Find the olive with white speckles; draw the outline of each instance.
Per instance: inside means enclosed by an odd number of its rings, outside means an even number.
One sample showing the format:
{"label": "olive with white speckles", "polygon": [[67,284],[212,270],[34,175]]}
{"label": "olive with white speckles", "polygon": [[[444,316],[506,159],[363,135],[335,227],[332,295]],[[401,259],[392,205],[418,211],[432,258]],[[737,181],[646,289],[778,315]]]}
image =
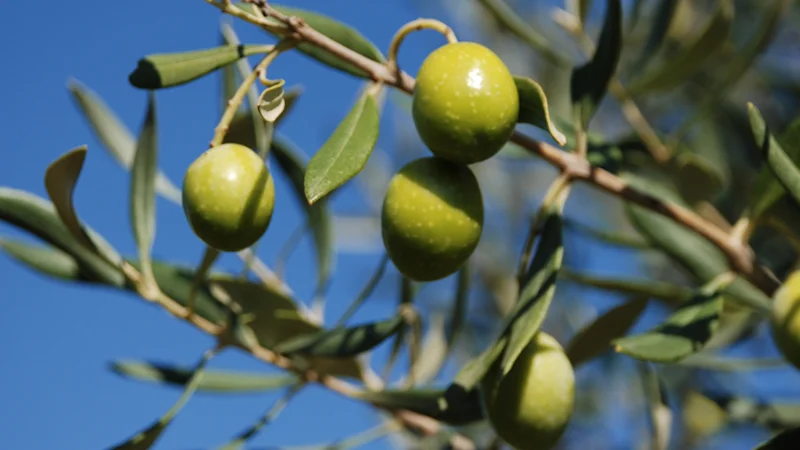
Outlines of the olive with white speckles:
{"label": "olive with white speckles", "polygon": [[454,273],[461,268],[477,247],[482,233],[484,214],[483,200],[479,184],[471,170],[466,166],[436,157],[427,157],[408,162],[391,180],[382,207],[382,235],[385,247],[390,258],[399,271],[409,278],[421,282],[438,280]]}
{"label": "olive with white speckles", "polygon": [[508,373],[499,379],[501,358],[497,359],[481,383],[480,392],[491,425],[501,438],[517,450],[548,450],[554,448],[566,429],[573,413],[575,401],[575,380],[574,369],[560,344],[550,334],[540,331],[522,352]]}
{"label": "olive with white speckles", "polygon": [[464,164],[470,164],[486,160],[494,155],[508,142],[516,124],[519,112],[519,100],[517,88],[512,75],[502,60],[487,47],[473,42],[458,42],[444,45],[426,57],[418,72],[412,102],[412,114],[416,128],[422,140],[434,155]]}
{"label": "olive with white speckles", "polygon": [[198,157],[188,168],[183,182],[182,201],[185,215],[194,233],[209,246],[221,251],[232,252],[242,250],[252,245],[263,235],[270,224],[274,208],[275,196],[274,181],[263,160],[252,149],[238,144],[228,143],[211,148]]}

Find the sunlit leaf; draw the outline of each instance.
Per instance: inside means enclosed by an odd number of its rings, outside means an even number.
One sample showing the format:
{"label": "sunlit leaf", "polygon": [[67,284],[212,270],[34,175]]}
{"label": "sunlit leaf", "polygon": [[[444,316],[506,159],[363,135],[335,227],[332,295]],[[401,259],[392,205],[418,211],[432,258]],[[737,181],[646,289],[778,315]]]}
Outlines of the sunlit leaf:
{"label": "sunlit leaf", "polygon": [[550,117],[550,112],[547,99],[543,89],[538,83],[528,77],[514,76],[514,80],[519,94],[520,108],[518,122],[531,124],[549,132],[559,145],[565,145],[567,141],[566,137],[556,126]]}
{"label": "sunlit leaf", "polygon": [[576,333],[565,348],[565,352],[570,360],[571,364],[576,368],[582,364],[589,361],[611,349],[611,344],[613,340],[625,335],[635,323],[644,310],[648,303],[648,298],[637,298],[621,304],[607,311]]}
{"label": "sunlit leaf", "polygon": [[[125,285],[125,278],[118,269],[77,241],[61,220],[52,203],[45,199],[29,192],[0,186],[0,220],[7,222],[29,232],[75,258],[81,268],[81,272],[91,279],[119,287]],[[83,228],[95,243],[111,258],[119,258],[110,245],[98,234],[83,223]]]}
{"label": "sunlit leaf", "polygon": [[650,91],[657,91],[669,89],[680,84],[702,67],[703,63],[712,55],[716,54],[716,50],[728,39],[734,15],[734,6],[732,0],[720,0],[717,9],[705,29],[695,42],[691,43],[677,55],[672,56],[660,67],[639,77],[636,82],[629,86],[629,91],[634,94]]}
{"label": "sunlit leaf", "polygon": [[326,200],[322,198],[310,206],[306,200],[304,189],[306,166],[305,158],[301,151],[295,148],[291,142],[279,133],[273,138],[271,154],[278,166],[290,180],[296,198],[305,212],[313,236],[318,267],[318,285],[321,289],[326,285],[334,266],[333,236],[332,216]]}
{"label": "sunlit leaf", "polygon": [[0,239],[0,248],[16,260],[37,271],[49,276],[61,279],[73,281],[91,281],[85,279],[80,272],[80,268],[76,260],[72,256],[56,248],[45,245],[33,245],[6,239]]}
{"label": "sunlit leaf", "polygon": [[647,332],[614,340],[615,350],[638,359],[657,362],[675,362],[702,350],[713,334],[718,325],[723,306],[722,290],[725,285],[714,281],[700,289],[692,300],[681,306],[661,324]]}
{"label": "sunlit leaf", "polygon": [[128,78],[131,85],[138,88],[152,90],[173,87],[185,84],[200,78],[240,59],[252,55],[269,52],[273,46],[263,45],[241,45],[235,46],[225,45],[218,47],[184,52],[162,53],[149,55],[139,60],[136,69],[132,71]]}
{"label": "sunlit leaf", "polygon": [[480,395],[478,390],[463,391],[456,386],[452,386],[447,389],[421,389],[417,388],[400,390],[396,389],[386,389],[379,391],[362,391],[358,393],[357,397],[377,406],[393,409],[403,409],[413,411],[452,425],[461,425],[482,420],[484,416],[480,401]]}
{"label": "sunlit leaf", "polygon": [[608,0],[605,19],[597,47],[591,61],[582,66],[575,68],[570,81],[571,97],[576,116],[585,129],[605,94],[609,83],[616,70],[622,44],[622,9],[620,0]]}
{"label": "sunlit leaf", "polygon": [[751,124],[757,145],[764,156],[767,164],[770,169],[782,186],[796,203],[800,206],[800,170],[774,137],[757,107],[751,103],[748,103],[748,108]]}
{"label": "sunlit leaf", "polygon": [[[135,151],[136,143],[132,133],[120,120],[116,114],[112,111],[99,95],[76,80],[70,80],[68,88],[79,109],[90,127],[97,137],[101,144],[124,169],[128,170],[132,167]],[[177,187],[159,170],[156,176],[156,183],[159,194],[176,204],[181,204],[181,190]]]}
{"label": "sunlit leaf", "polygon": [[[273,390],[286,386],[296,381],[296,376],[285,374],[264,374],[215,370],[209,370],[202,373],[196,387],[198,392],[219,393],[249,393]],[[184,386],[191,380],[192,374],[191,368],[152,362],[131,360],[120,360],[111,364],[110,370],[122,376],[141,381],[178,386]]]}
{"label": "sunlit leaf", "polygon": [[269,86],[263,91],[258,100],[258,110],[262,118],[267,122],[274,123],[277,119],[285,110],[284,90],[283,88],[285,81],[281,79]]}
{"label": "sunlit leaf", "polygon": [[[377,47],[356,29],[339,21],[318,13],[298,8],[285,6],[271,2],[268,4],[284,15],[298,17],[311,27],[332,40],[371,60],[382,63],[386,60]],[[371,78],[370,74],[330,52],[310,43],[299,43],[296,48],[303,53],[328,66],[362,78]],[[253,12],[255,7],[251,4],[240,2],[231,2],[236,6],[249,12]]]}
{"label": "sunlit leaf", "polygon": [[138,253],[146,283],[152,283],[151,253],[156,229],[156,210],[155,206],[156,196],[156,187],[155,183],[157,171],[158,150],[156,105],[154,93],[150,92],[148,96],[148,102],[145,118],[137,142],[131,173],[130,200],[130,217],[131,225],[138,249]]}
{"label": "sunlit leaf", "polygon": [[355,356],[373,349],[398,332],[405,323],[404,317],[399,315],[383,321],[355,326],[343,327],[320,331],[309,335],[301,335],[283,341],[275,346],[274,350],[279,353],[286,354],[299,354],[305,356],[322,356],[340,358]]}
{"label": "sunlit leaf", "polygon": [[309,163],[305,177],[305,195],[310,205],[314,203],[345,183],[359,173],[364,167],[376,144],[379,132],[379,112],[374,98],[368,91],[364,91],[350,111],[319,150],[314,155]]}

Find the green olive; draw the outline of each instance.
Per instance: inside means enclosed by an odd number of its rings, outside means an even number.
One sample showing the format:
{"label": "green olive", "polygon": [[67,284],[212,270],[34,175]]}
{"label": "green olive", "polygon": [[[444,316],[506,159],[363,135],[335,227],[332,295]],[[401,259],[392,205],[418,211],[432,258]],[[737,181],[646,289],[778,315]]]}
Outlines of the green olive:
{"label": "green olive", "polygon": [[416,128],[422,140],[434,155],[464,164],[471,164],[485,160],[496,154],[508,141],[514,129],[519,113],[519,96],[513,76],[502,60],[493,52],[484,46],[473,42],[460,42],[447,44],[433,51],[423,62],[418,72],[412,102],[412,113]]}
{"label": "green olive", "polygon": [[431,281],[443,278],[457,271],[476,249],[482,232],[484,211],[481,191],[477,179],[468,167],[435,157],[424,157],[408,163],[391,179],[382,207],[382,234],[387,253],[399,271],[409,278],[418,281]]}
{"label": "green olive", "polygon": [[783,285],[775,292],[771,318],[771,332],[776,346],[786,359],[795,367],[800,369],[800,271],[795,271],[790,274]]}
{"label": "green olive", "polygon": [[501,359],[498,359],[481,382],[481,396],[491,425],[503,440],[518,450],[547,450],[553,448],[564,433],[574,411],[575,377],[573,368],[561,345],[550,335],[540,331],[520,355],[508,373],[498,381]]}
{"label": "green olive", "polygon": [[185,175],[182,194],[184,213],[194,233],[209,246],[222,251],[232,252],[242,250],[252,245],[263,235],[270,224],[274,208],[275,196],[274,181],[263,160],[250,148],[237,144],[229,143],[214,147],[206,151],[191,164]]}

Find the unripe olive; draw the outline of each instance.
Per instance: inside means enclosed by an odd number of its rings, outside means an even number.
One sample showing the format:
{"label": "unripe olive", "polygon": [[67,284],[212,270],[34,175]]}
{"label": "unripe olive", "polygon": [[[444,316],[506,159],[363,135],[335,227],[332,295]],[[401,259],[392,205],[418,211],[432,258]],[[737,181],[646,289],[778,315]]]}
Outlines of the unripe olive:
{"label": "unripe olive", "polygon": [[382,207],[382,234],[385,247],[390,258],[399,271],[409,278],[418,281],[431,281],[443,278],[455,272],[467,261],[478,245],[482,231],[484,213],[482,195],[477,179],[468,167],[435,157],[424,157],[408,163],[391,179]]}
{"label": "unripe olive", "polygon": [[481,382],[481,395],[490,423],[498,435],[506,442],[518,450],[547,450],[553,448],[562,436],[574,411],[575,379],[573,367],[560,344],[550,335],[540,331],[520,355],[506,376],[497,381],[500,370],[501,358],[498,359]]}
{"label": "unripe olive", "polygon": [[785,358],[795,367],[800,369],[800,270],[791,273],[782,286],[775,292],[771,316],[771,334],[776,345]]}
{"label": "unripe olive", "polygon": [[496,154],[508,141],[514,129],[519,114],[519,101],[517,88],[512,75],[502,60],[487,47],[473,42],[459,42],[443,45],[427,56],[418,72],[412,100],[412,113],[416,128],[422,140],[434,155],[464,164],[471,164],[485,160]]}
{"label": "unripe olive", "polygon": [[232,252],[242,250],[252,245],[263,235],[270,224],[274,208],[275,196],[274,181],[263,160],[252,149],[238,144],[228,143],[211,148],[198,157],[189,167],[184,177],[182,196],[184,213],[194,233],[209,246],[219,250]]}

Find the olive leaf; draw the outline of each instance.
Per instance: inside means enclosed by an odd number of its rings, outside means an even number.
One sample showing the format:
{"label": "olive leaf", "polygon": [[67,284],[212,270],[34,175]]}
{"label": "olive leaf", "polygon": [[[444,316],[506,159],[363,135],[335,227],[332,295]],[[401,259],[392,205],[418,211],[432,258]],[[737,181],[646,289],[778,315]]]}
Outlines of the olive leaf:
{"label": "olive leaf", "polygon": [[[675,15],[676,8],[680,0],[659,0],[658,6],[645,44],[642,48],[641,52],[633,67],[632,73],[641,73],[642,69],[646,68],[648,64],[658,52],[662,45]],[[640,0],[637,4],[639,10],[644,2]]]}
{"label": "olive leaf", "polygon": [[262,118],[267,122],[274,123],[283,112],[286,105],[284,98],[284,92],[283,87],[285,83],[285,80],[281,79],[275,81],[262,92],[258,99],[258,110]]}
{"label": "olive leaf", "polygon": [[306,214],[315,245],[318,268],[318,290],[326,286],[334,266],[333,237],[332,215],[326,199],[319,200],[312,205],[307,202],[304,191],[304,183],[306,171],[306,164],[302,152],[298,149],[285,137],[277,133],[273,140],[271,154],[278,166],[290,180],[295,196]]}
{"label": "olive leaf", "polygon": [[184,52],[164,53],[149,55],[139,60],[137,66],[130,74],[128,79],[131,85],[137,88],[152,90],[179,86],[193,81],[247,56],[268,53],[273,47],[269,45],[224,45],[218,47]]}
{"label": "olive leaf", "polygon": [[315,154],[309,163],[305,176],[305,195],[309,204],[313,204],[333,191],[355,176],[363,169],[373,150],[378,138],[380,117],[376,102],[372,94],[365,90],[350,111],[319,150]]}
{"label": "olive leaf", "polygon": [[339,358],[352,357],[368,351],[376,347],[392,336],[399,332],[405,321],[403,315],[398,315],[383,321],[348,327],[339,327],[328,330],[322,330],[306,335],[300,335],[280,342],[274,349],[278,353],[290,355],[295,354],[306,356],[322,356]]}
{"label": "olive leaf", "polygon": [[0,249],[6,252],[9,256],[43,274],[57,278],[72,281],[91,281],[83,276],[76,260],[71,256],[65,252],[56,248],[46,245],[33,245],[11,240],[0,238]]}
{"label": "olive leaf", "polygon": [[786,153],[770,131],[761,114],[757,107],[751,103],[748,103],[748,109],[751,125],[757,145],[764,156],[768,166],[776,178],[798,206],[800,206],[800,170],[788,154]]}
{"label": "olive leaf", "polygon": [[0,220],[8,223],[27,231],[73,257],[78,263],[83,274],[93,280],[120,287],[125,285],[125,279],[117,266],[109,264],[107,260],[114,260],[120,257],[113,248],[97,233],[85,224],[81,224],[84,231],[90,236],[93,243],[106,254],[109,259],[105,259],[79,242],[65,225],[59,216],[52,202],[29,192],[6,187],[0,187]]}
{"label": "olive leaf", "polygon": [[718,327],[723,305],[723,290],[735,277],[721,277],[722,281],[714,280],[702,287],[690,301],[680,307],[661,324],[649,331],[638,335],[624,337],[614,340],[615,350],[638,359],[656,362],[675,362],[700,351],[709,340]]}
{"label": "olive leaf", "polygon": [[[97,93],[88,88],[77,80],[70,80],[68,87],[71,94],[83,116],[101,144],[122,167],[129,170],[132,166],[135,152],[136,142],[131,132],[120,120]],[[181,190],[172,183],[161,170],[158,170],[156,177],[157,190],[160,195],[174,203],[181,204]]]}
{"label": "olive leaf", "polygon": [[518,91],[520,107],[519,115],[517,121],[521,123],[527,123],[548,131],[558,144],[562,146],[566,144],[567,140],[566,136],[556,126],[550,117],[550,113],[547,99],[543,89],[539,84],[530,78],[519,76],[514,76],[514,80]]}
{"label": "olive leaf", "polygon": [[465,391],[472,390],[494,364],[498,357],[502,357],[502,374],[507,374],[516,359],[539,330],[548,310],[554,294],[557,274],[561,266],[563,258],[562,227],[561,213],[551,210],[545,220],[539,240],[539,245],[522,281],[522,286],[517,302],[512,311],[505,319],[498,338],[482,352],[465,363],[456,375],[451,385]]}
{"label": "olive leaf", "polygon": [[589,324],[581,329],[572,338],[566,347],[565,351],[574,369],[611,349],[611,344],[613,340],[625,335],[631,328],[642,314],[648,303],[648,298],[640,297],[625,302],[607,311]]}
{"label": "olive leaf", "polygon": [[693,293],[691,289],[686,287],[674,284],[649,280],[624,279],[616,278],[593,276],[582,273],[574,272],[567,269],[562,269],[558,275],[565,280],[603,290],[658,299],[668,303],[677,304],[687,301],[692,297]]}
{"label": "olive leaf", "polygon": [[[45,174],[45,187],[58,215],[76,240],[94,253],[99,251],[95,244],[85,231],[75,210],[73,199],[74,190],[83,167],[87,151],[87,146],[82,146],[73,149],[64,154],[49,165]],[[119,259],[115,254],[109,262],[118,265]]]}
{"label": "olive leaf", "polygon": [[[636,204],[625,201],[625,211],[632,224],[643,237],[686,270],[702,283],[706,283],[728,270],[728,262],[721,250],[705,238],[693,232],[685,226]],[[764,293],[743,278],[739,277],[726,289],[726,295],[732,299],[764,313],[768,313],[770,309],[770,300]],[[629,171],[621,175],[627,183],[664,201],[668,201],[683,206],[687,206],[679,195],[660,183],[640,177]]]}
{"label": "olive leaf", "polygon": [[174,405],[166,413],[147,428],[124,442],[113,447],[112,450],[149,450],[157,441],[163,432],[171,423],[174,418],[181,410],[186,403],[192,396],[196,390],[208,361],[217,353],[210,351],[205,353],[192,370],[192,374],[181,395]]}
{"label": "olive leaf", "polygon": [[[760,170],[750,203],[751,215],[755,220],[760,217],[778,202],[781,198],[785,196],[786,191],[783,187],[782,183],[777,179],[768,161]],[[800,116],[790,123],[786,130],[777,137],[777,141],[796,167],[800,161]],[[760,140],[763,144],[764,139]]]}
{"label": "olive leaf", "polygon": [[607,87],[616,69],[619,59],[622,43],[622,9],[620,0],[608,0],[605,19],[595,54],[589,62],[573,70],[570,82],[571,98],[576,117],[584,129],[588,123],[605,95]]}
{"label": "olive leaf", "polygon": [[[274,351],[278,346],[293,338],[315,334],[322,330],[319,325],[310,321],[305,313],[291,297],[284,293],[276,291],[262,284],[236,278],[223,274],[210,274],[209,279],[210,292],[222,302],[236,304],[241,311],[239,315],[251,317],[247,325],[253,332],[259,344],[263,347]],[[361,379],[362,369],[359,362],[353,358],[336,358],[324,356],[315,356],[306,358],[312,370],[324,374]]]}
{"label": "olive leaf", "polygon": [[[233,371],[207,370],[201,374],[196,387],[197,392],[216,393],[249,393],[273,390],[286,386],[296,381],[296,377],[289,374],[264,374]],[[119,375],[128,378],[148,382],[177,386],[186,386],[192,378],[193,373],[191,369],[186,367],[146,361],[126,360],[114,361],[110,366],[110,370]]]}
{"label": "olive leaf", "polygon": [[484,416],[478,388],[465,391],[456,386],[451,386],[446,389],[425,388],[399,389],[386,389],[378,391],[365,390],[357,392],[356,397],[377,406],[390,409],[400,409],[413,411],[451,425],[463,425],[482,420]]}
{"label": "olive leaf", "polygon": [[137,244],[139,259],[141,263],[145,282],[152,285],[154,281],[152,272],[151,255],[153,243],[155,237],[156,219],[155,203],[156,197],[156,181],[158,152],[157,133],[157,122],[155,97],[152,91],[148,94],[148,102],[144,121],[137,142],[131,173],[130,200],[130,217],[133,233]]}
{"label": "olive leaf", "polygon": [[649,91],[659,91],[666,90],[681,84],[690,76],[702,67],[703,63],[712,55],[716,54],[715,50],[727,40],[731,29],[734,13],[734,5],[732,0],[721,0],[717,5],[717,9],[704,30],[695,42],[691,43],[677,55],[671,57],[660,67],[638,78],[629,87],[629,92],[634,95]]}
{"label": "olive leaf", "polygon": [[[383,63],[385,58],[375,45],[354,28],[324,15],[311,11],[270,2],[270,6],[285,15],[298,17],[311,27],[332,40],[375,62]],[[370,74],[356,66],[343,60],[337,55],[310,43],[299,43],[295,48],[310,57],[330,67],[358,77],[371,78]],[[254,14],[256,6],[242,2],[232,2],[232,5]],[[279,25],[274,19],[270,19],[275,25]],[[266,31],[276,36],[276,32]]]}

